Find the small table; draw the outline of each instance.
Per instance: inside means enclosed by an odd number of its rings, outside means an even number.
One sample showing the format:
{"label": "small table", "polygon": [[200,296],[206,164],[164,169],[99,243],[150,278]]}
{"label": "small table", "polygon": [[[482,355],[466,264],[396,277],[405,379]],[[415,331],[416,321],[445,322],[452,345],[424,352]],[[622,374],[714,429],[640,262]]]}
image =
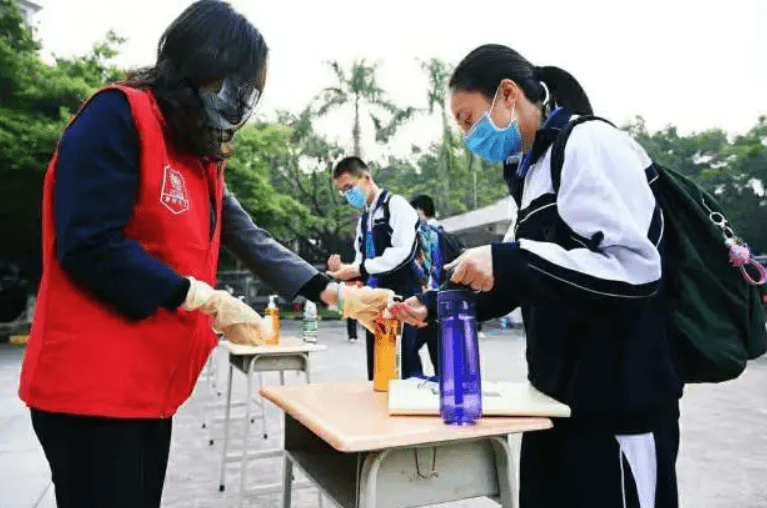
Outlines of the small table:
{"label": "small table", "polygon": [[405,508],[483,496],[499,497],[503,508],[511,508],[518,505],[512,488],[517,464],[508,443],[508,434],[551,428],[552,422],[546,418],[524,417],[484,417],[472,426],[446,426],[439,417],[389,416],[387,406],[387,393],[374,392],[371,383],[343,383],[260,388],[261,396],[281,408],[285,414],[284,437],[285,455],[283,507],[291,506],[292,468],[294,464],[328,497],[342,508],[377,507]]}
{"label": "small table", "polygon": [[[260,458],[277,457],[283,454],[283,450],[270,450],[248,453],[248,423],[251,419],[252,379],[254,372],[276,371],[280,373],[280,382],[284,386],[284,371],[288,370],[305,372],[306,382],[310,384],[310,353],[325,350],[327,346],[308,343],[293,337],[284,337],[278,345],[250,346],[239,345],[224,341],[220,344],[227,350],[229,358],[229,368],[224,423],[224,436],[221,463],[219,491],[223,491],[225,486],[226,463],[241,460],[240,506],[244,497],[247,466],[248,460]],[[239,458],[227,456],[229,435],[233,371],[235,367],[247,375],[247,395],[245,403],[246,410],[242,454]],[[265,426],[265,416],[262,410],[262,422]]]}

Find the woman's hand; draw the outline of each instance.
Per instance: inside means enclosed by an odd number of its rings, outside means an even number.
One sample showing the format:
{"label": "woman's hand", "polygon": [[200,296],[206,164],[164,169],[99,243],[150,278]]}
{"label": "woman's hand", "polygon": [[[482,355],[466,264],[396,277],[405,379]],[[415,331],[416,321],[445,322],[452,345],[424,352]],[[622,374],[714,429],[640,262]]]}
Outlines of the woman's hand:
{"label": "woman's hand", "polygon": [[384,318],[392,318],[397,319],[411,325],[422,328],[427,326],[427,321],[428,309],[415,295],[402,302],[390,302],[383,315]]}
{"label": "woman's hand", "polygon": [[475,290],[480,291],[488,291],[492,290],[495,284],[495,279],[493,271],[493,267],[491,246],[490,245],[469,249],[451,263],[445,266],[445,270],[456,268],[450,280],[454,283],[470,287]]}

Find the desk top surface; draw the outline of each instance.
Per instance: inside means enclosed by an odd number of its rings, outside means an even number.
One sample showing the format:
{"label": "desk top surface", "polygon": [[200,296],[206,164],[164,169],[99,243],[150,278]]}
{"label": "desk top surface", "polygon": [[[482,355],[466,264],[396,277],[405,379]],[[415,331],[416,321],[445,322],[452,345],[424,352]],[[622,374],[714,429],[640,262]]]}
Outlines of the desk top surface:
{"label": "desk top surface", "polygon": [[550,419],[537,417],[484,417],[471,426],[454,426],[444,424],[439,416],[389,416],[387,407],[388,393],[374,391],[370,382],[356,383],[312,384],[280,387],[267,385],[259,391],[262,396],[276,405],[339,451],[344,452],[356,452],[434,443],[546,429],[552,426]]}
{"label": "desk top surface", "polygon": [[231,354],[240,356],[255,355],[267,355],[272,354],[274,355],[296,353],[307,353],[321,351],[328,348],[324,345],[320,345],[313,343],[308,343],[295,337],[281,337],[279,344],[275,345],[251,346],[235,344],[229,342],[225,340],[220,343]]}

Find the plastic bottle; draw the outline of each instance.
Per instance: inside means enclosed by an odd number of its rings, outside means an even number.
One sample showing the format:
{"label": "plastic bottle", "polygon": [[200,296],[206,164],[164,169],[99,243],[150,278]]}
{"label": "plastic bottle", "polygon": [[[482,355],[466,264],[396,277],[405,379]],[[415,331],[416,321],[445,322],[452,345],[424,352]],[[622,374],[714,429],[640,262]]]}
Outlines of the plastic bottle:
{"label": "plastic bottle", "polygon": [[437,298],[439,327],[441,348],[440,363],[440,413],[444,423],[460,425],[473,424],[482,414],[480,365],[476,323],[475,303],[471,292],[463,289],[439,291]]}
{"label": "plastic bottle", "polygon": [[400,328],[400,323],[396,320],[388,320],[381,319],[376,325],[374,344],[374,371],[373,386],[375,391],[382,392],[388,391],[388,384],[391,379],[396,379],[398,370],[397,367],[398,360],[397,355],[398,337]]}
{"label": "plastic bottle", "polygon": [[307,300],[304,307],[304,312],[302,325],[303,341],[313,343],[317,342],[318,330],[317,308],[315,303]]}
{"label": "plastic bottle", "polygon": [[279,343],[281,327],[280,314],[279,309],[276,304],[276,301],[279,295],[271,295],[269,298],[269,303],[267,307],[267,312],[268,316],[271,320],[273,333],[272,337],[266,343],[270,345],[275,345]]}

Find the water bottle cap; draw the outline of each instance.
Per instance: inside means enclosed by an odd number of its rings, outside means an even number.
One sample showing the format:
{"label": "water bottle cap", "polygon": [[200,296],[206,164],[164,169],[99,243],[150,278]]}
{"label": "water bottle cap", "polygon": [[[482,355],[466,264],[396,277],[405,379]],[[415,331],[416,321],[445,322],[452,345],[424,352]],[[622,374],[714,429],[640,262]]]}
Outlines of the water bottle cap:
{"label": "water bottle cap", "polygon": [[474,295],[473,291],[464,289],[453,289],[438,292],[437,297],[438,319],[451,316],[458,312],[473,312],[475,304]]}

